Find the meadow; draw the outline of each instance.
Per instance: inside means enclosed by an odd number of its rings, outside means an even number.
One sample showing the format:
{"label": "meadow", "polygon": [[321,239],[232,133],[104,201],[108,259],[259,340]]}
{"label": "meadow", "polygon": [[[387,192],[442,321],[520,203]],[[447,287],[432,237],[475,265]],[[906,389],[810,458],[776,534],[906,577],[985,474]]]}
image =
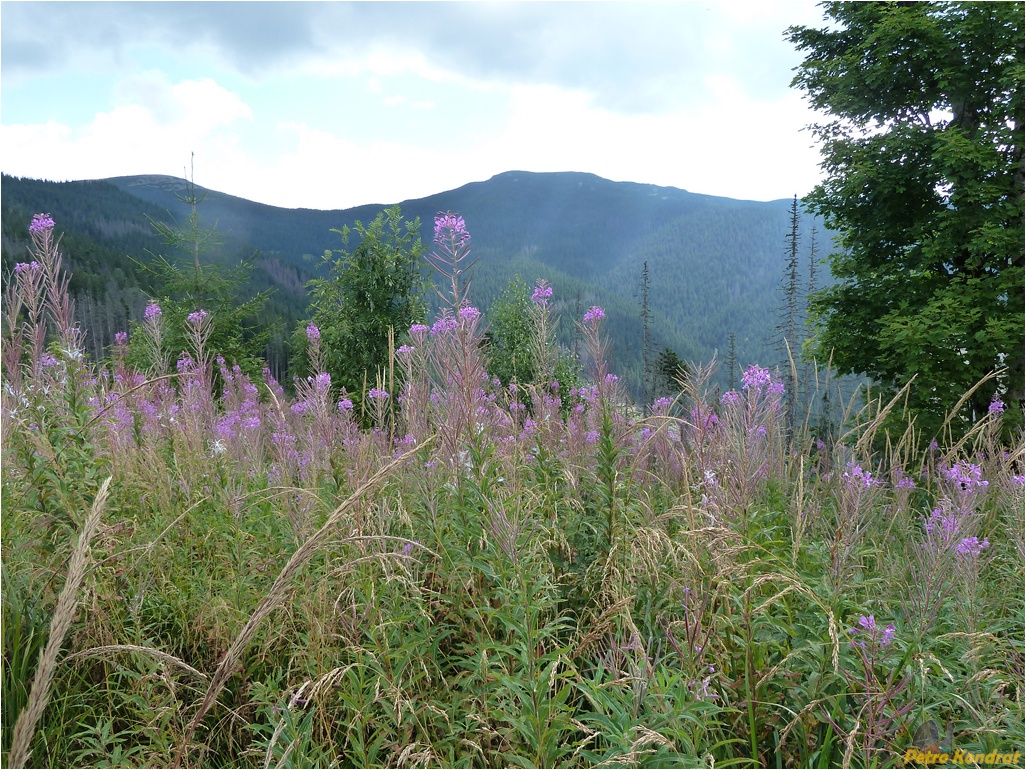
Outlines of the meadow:
{"label": "meadow", "polygon": [[[1000,765],[1024,749],[1024,495],[1022,430],[1003,440],[1001,398],[976,422],[930,441],[914,429],[885,435],[881,426],[902,411],[900,398],[847,414],[837,428],[783,422],[784,386],[770,369],[748,365],[738,389],[718,394],[701,366],[680,383],[679,393],[641,409],[631,403],[610,367],[601,307],[579,317],[586,378],[574,384],[556,382],[552,330],[558,298],[540,281],[532,298],[536,381],[504,387],[489,376],[483,339],[488,320],[463,298],[455,269],[450,306],[431,322],[398,331],[389,374],[358,397],[338,390],[321,366],[318,327],[307,327],[311,374],[287,390],[269,375],[254,379],[207,347],[211,315],[201,307],[188,317],[190,349],[164,351],[164,312],[152,302],[137,333],[166,366],[131,370],[123,333],[106,362],[90,362],[77,326],[51,218],[33,220],[34,253],[5,280],[2,395],[3,763],[8,766],[131,767],[897,767],[917,760],[910,750],[989,755]],[[461,237],[452,219],[441,223],[441,241]]]}

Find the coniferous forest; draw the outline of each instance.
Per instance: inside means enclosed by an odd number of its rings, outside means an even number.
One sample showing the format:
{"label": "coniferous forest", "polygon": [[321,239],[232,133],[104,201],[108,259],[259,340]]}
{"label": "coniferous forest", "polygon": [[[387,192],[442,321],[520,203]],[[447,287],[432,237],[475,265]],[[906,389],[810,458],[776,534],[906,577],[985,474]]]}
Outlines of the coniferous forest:
{"label": "coniferous forest", "polygon": [[[834,121],[818,126],[828,178],[802,201],[745,202],[577,174],[511,172],[420,200],[341,211],[281,210],[204,189],[191,179],[146,176],[63,183],[2,177],[2,762],[9,767],[794,767],[1021,766],[1026,748],[1026,537],[1023,420],[1023,4],[825,4],[833,27],[787,31],[806,58],[794,81]],[[896,70],[892,52],[925,52]],[[922,118],[947,105],[947,119]]]}
{"label": "coniferous forest", "polygon": [[[725,359],[728,335],[734,333],[740,361],[765,360],[774,347],[773,328],[779,308],[789,201],[754,203],[687,193],[678,189],[610,182],[588,174],[539,174],[511,172],[449,192],[399,204],[407,220],[420,219],[422,240],[429,241],[431,224],[437,211],[459,211],[475,228],[475,271],[471,298],[486,311],[515,277],[529,283],[544,277],[560,290],[562,307],[599,302],[609,309],[611,332],[617,341],[613,359],[639,398],[644,381],[640,288],[642,266],[647,261],[653,279],[650,345],[658,350],[668,347],[685,360]],[[153,224],[181,225],[189,221],[188,180],[165,177],[124,178],[93,182],[54,183],[3,176],[3,263],[8,270],[27,253],[26,223],[34,212],[68,211],[63,244],[73,276],[72,293],[78,302],[94,355],[106,356],[116,331],[141,320],[147,292],[135,293],[129,302],[107,287],[143,284],[154,297],[165,293],[161,277],[151,271],[154,257],[191,262],[191,245],[168,245]],[[245,262],[253,265],[238,293],[240,301],[263,291],[271,292],[259,315],[259,327],[274,329],[263,352],[276,374],[289,382],[290,334],[308,314],[307,281],[324,275],[323,253],[343,246],[334,230],[371,220],[386,207],[369,206],[337,212],[280,209],[197,188],[197,217],[209,236],[202,245],[201,260],[229,267]],[[808,239],[816,222],[803,214],[802,233]],[[801,273],[808,275],[809,252],[803,245]],[[571,328],[565,327],[563,342],[571,343]]]}

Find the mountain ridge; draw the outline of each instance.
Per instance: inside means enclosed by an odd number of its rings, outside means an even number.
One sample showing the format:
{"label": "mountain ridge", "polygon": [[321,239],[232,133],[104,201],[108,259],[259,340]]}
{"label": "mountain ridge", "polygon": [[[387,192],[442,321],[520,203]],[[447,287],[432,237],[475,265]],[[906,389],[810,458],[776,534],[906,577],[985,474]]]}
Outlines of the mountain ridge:
{"label": "mountain ridge", "polygon": [[[291,209],[265,204],[195,185],[203,200],[197,209],[203,226],[217,229],[222,238],[221,258],[255,257],[260,288],[278,287],[287,322],[294,324],[303,314],[305,297],[298,288],[322,269],[321,255],[342,245],[334,230],[368,221],[388,205],[399,205],[406,219],[420,218],[422,241],[431,244],[434,215],[440,211],[456,211],[466,220],[478,264],[470,297],[485,310],[514,274],[531,284],[537,277],[552,280],[564,318],[579,305],[600,304],[607,308],[607,329],[614,343],[614,354],[638,382],[641,332],[639,287],[642,267],[647,261],[652,279],[649,300],[656,351],[667,345],[686,358],[704,361],[725,350],[730,333],[736,336],[738,361],[766,363],[772,349],[767,343],[779,305],[790,200],[745,201],[644,183],[614,182],[586,172],[533,172],[513,170],[432,195],[391,204],[367,204],[347,209]],[[107,229],[144,230],[153,218],[184,220],[190,211],[181,199],[188,181],[179,177],[149,174],[76,182],[53,183],[2,177],[5,217],[16,206],[24,217],[32,201],[51,206],[60,226],[89,230],[92,238],[115,250],[129,248],[128,242],[101,235],[90,221],[120,222]],[[805,230],[814,222],[810,217],[802,217]],[[82,198],[87,187],[92,193],[88,202]],[[566,336],[574,326],[564,320]],[[145,250],[160,249],[153,241]]]}

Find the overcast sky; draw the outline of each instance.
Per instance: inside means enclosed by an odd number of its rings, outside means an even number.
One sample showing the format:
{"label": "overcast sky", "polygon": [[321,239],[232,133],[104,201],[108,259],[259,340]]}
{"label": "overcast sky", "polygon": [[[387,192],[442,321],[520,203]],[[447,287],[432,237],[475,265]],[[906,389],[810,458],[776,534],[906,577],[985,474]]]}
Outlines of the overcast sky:
{"label": "overcast sky", "polygon": [[0,166],[5,173],[57,181],[152,173],[182,176],[194,151],[196,181],[202,186],[274,205],[327,209],[419,198],[510,170],[591,172],[613,180],[658,184],[741,199],[768,200],[806,194],[820,178],[818,150],[805,126],[817,119],[789,83],[802,57],[782,37],[788,25],[825,25],[814,2],[754,0],[644,3],[202,2],[39,3],[5,0],[0,7]]}

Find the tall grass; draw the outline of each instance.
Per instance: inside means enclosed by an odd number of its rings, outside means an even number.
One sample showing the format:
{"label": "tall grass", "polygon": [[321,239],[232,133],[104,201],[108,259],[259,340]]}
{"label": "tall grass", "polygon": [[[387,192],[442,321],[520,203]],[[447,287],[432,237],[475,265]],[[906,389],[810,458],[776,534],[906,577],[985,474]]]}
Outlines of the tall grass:
{"label": "tall grass", "polygon": [[[3,762],[18,766],[533,766],[897,766],[924,734],[974,753],[1023,748],[1023,443],[999,444],[997,409],[959,442],[925,446],[913,427],[890,442],[878,435],[888,412],[900,412],[901,400],[847,417],[842,441],[818,435],[809,421],[789,436],[782,423],[782,387],[771,371],[750,366],[737,393],[713,394],[701,369],[643,417],[627,401],[608,365],[600,307],[580,319],[590,381],[574,389],[554,382],[549,330],[562,303],[536,291],[537,381],[503,389],[486,375],[485,318],[469,305],[457,271],[468,242],[440,226],[454,254],[437,265],[453,282],[450,306],[430,327],[413,327],[394,351],[403,390],[369,398],[373,428],[361,430],[350,399],[335,389],[311,345],[311,374],[289,397],[269,373],[258,383],[205,348],[202,316],[175,371],[130,372],[116,349],[106,367],[86,361],[71,317],[52,223],[36,227],[36,257],[7,278],[3,367]],[[155,348],[165,339],[160,312],[150,310],[141,332]]]}

